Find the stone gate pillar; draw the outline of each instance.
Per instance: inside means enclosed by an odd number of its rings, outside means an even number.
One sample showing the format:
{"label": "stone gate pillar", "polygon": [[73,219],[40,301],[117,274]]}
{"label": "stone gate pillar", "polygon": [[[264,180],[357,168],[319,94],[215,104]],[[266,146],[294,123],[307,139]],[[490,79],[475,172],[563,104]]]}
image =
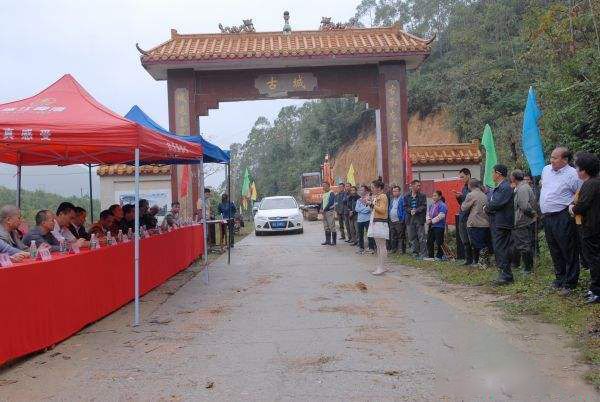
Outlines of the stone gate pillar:
{"label": "stone gate pillar", "polygon": [[381,158],[383,170],[383,178],[386,183],[400,185],[404,193],[405,189],[405,175],[404,150],[408,136],[408,110],[406,64],[402,62],[394,62],[392,63],[380,63],[379,68],[379,93],[381,144]]}
{"label": "stone gate pillar", "polygon": [[[195,111],[195,78],[194,71],[190,69],[182,69],[180,70],[169,70],[167,75],[168,85],[169,129],[172,132],[183,136],[199,134],[199,121]],[[189,165],[189,173],[187,185],[188,190],[187,195],[181,196],[180,191],[182,187],[182,182],[184,170],[184,165],[173,165],[171,171],[171,189],[173,201],[179,201],[181,205],[181,210],[184,217],[191,218],[196,211],[198,195],[198,165]]]}

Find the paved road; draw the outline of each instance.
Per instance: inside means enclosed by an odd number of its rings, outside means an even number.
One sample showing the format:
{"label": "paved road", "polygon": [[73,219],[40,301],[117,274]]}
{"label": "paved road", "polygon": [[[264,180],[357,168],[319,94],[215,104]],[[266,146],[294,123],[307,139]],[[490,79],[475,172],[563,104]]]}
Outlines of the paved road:
{"label": "paved road", "polygon": [[221,400],[225,401],[278,400],[375,400],[598,400],[598,395],[580,380],[581,367],[573,360],[568,338],[551,325],[503,322],[484,299],[460,289],[445,287],[408,267],[393,267],[394,271],[380,278],[369,275],[376,259],[371,256],[356,256],[347,244],[332,248],[320,247],[321,231],[318,223],[307,224],[305,235],[256,237],[250,235],[236,246],[231,267],[223,257],[211,266],[210,285],[204,285],[202,277],[189,270],[145,297],[142,304],[143,326],[130,328],[131,306],[127,306],[50,351],[32,357],[0,373],[0,400]]}

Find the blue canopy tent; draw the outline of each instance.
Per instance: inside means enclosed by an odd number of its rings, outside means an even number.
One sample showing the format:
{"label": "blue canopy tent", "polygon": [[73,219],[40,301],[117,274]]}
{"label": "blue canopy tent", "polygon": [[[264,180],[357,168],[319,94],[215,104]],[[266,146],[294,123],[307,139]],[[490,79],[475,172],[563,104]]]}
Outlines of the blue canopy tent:
{"label": "blue canopy tent", "polygon": [[[152,119],[140,108],[135,104],[124,117],[140,124],[166,136],[175,137],[178,139],[197,144],[202,146],[203,152],[203,157],[201,161],[200,160],[193,162],[182,160],[166,159],[168,160],[159,160],[145,163],[168,164],[198,164],[202,167],[204,163],[214,163],[227,164],[228,193],[231,194],[230,165],[230,153],[207,141],[201,135],[193,136],[179,136],[166,130]],[[204,225],[204,260],[206,265],[208,262],[207,228],[206,219],[203,219]],[[203,167],[200,176],[200,192],[202,199],[202,205],[206,206],[206,200],[204,197],[204,186]],[[231,242],[228,238],[228,264],[230,260],[231,251],[230,246]],[[205,269],[208,276],[208,265]],[[227,237],[231,232],[227,230]]]}
{"label": "blue canopy tent", "polygon": [[[217,146],[204,139],[200,134],[196,136],[177,136],[178,139],[194,143],[202,146],[203,150],[203,162],[208,163],[229,163],[230,159],[229,151],[224,151]],[[174,136],[176,135],[166,130],[153,120],[140,108],[135,104],[124,117],[126,118],[167,136]],[[158,161],[155,163],[170,164],[170,161],[166,160],[164,161]]]}

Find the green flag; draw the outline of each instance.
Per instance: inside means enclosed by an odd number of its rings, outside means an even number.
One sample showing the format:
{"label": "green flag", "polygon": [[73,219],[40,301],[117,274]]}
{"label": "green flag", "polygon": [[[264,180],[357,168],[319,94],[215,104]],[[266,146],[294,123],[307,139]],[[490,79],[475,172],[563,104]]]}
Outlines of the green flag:
{"label": "green flag", "polygon": [[493,177],[493,169],[497,163],[497,156],[494,143],[494,140],[491,128],[488,123],[486,124],[483,135],[482,140],[482,144],[485,150],[485,162],[484,185],[493,188],[496,186]]}
{"label": "green flag", "polygon": [[249,197],[250,189],[250,175],[248,169],[249,168],[246,168],[242,185],[241,191],[241,195],[244,197]]}

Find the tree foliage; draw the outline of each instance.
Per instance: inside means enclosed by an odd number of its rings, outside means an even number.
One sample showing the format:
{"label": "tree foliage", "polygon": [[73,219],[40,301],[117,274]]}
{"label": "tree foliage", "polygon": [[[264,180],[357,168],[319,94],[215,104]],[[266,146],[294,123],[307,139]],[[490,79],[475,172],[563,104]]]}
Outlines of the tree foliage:
{"label": "tree foliage", "polygon": [[[537,90],[542,113],[541,125],[546,154],[557,144],[600,153],[600,0],[362,0],[357,7],[356,16],[363,25],[379,26],[397,24],[410,33],[425,38],[436,36],[430,56],[421,67],[409,77],[409,113],[424,116],[443,109],[448,112],[450,128],[464,141],[481,138],[485,124],[490,124],[494,132],[499,160],[512,167],[527,168],[520,147],[523,115],[528,89],[532,84]],[[284,107],[274,123],[260,117],[250,132],[247,143],[232,145],[233,186],[237,199],[243,172],[248,166],[261,195],[294,194],[298,191],[301,172],[319,171],[325,153],[334,154],[340,147],[356,138],[362,125],[373,120],[373,113],[365,110],[365,106],[350,99],[340,99],[306,103],[303,107]]]}
{"label": "tree foliage", "polygon": [[595,152],[600,151],[600,107],[600,41],[597,28],[600,11],[600,1],[503,0],[485,1],[449,0],[363,0],[357,8],[357,16],[363,20],[371,18],[374,25],[385,25],[397,22],[411,33],[424,37],[435,33],[437,37],[430,57],[419,70],[411,75],[409,82],[409,112],[425,115],[443,108],[449,112],[451,128],[464,140],[480,138],[484,125],[488,122],[494,129],[500,160],[513,166],[524,167],[520,146],[522,115],[529,85],[536,87],[543,112],[541,123],[547,152],[557,143]]}
{"label": "tree foliage", "polygon": [[233,144],[231,148],[232,170],[232,192],[236,200],[241,196],[240,191],[244,172],[247,167],[256,185],[260,197],[272,195],[297,195],[300,188],[301,173],[320,171],[320,166],[326,154],[333,154],[344,144],[350,142],[357,137],[361,127],[374,119],[374,113],[366,108],[365,104],[349,98],[306,102],[301,106],[289,106],[282,108],[275,120],[271,122],[264,117],[259,117],[250,132],[245,144]]}
{"label": "tree foliage", "polygon": [[[64,197],[56,194],[50,193],[40,190],[31,191],[25,190],[21,190],[21,207],[22,215],[29,225],[33,225],[35,214],[40,210],[46,210],[56,211],[56,209],[61,202],[68,201],[87,210],[89,220],[89,208],[90,204],[89,197],[74,197],[76,196]],[[14,205],[16,202],[16,191],[2,186],[0,186],[0,206],[10,204]],[[95,217],[97,217],[100,211],[100,201],[94,198],[94,205]]]}

